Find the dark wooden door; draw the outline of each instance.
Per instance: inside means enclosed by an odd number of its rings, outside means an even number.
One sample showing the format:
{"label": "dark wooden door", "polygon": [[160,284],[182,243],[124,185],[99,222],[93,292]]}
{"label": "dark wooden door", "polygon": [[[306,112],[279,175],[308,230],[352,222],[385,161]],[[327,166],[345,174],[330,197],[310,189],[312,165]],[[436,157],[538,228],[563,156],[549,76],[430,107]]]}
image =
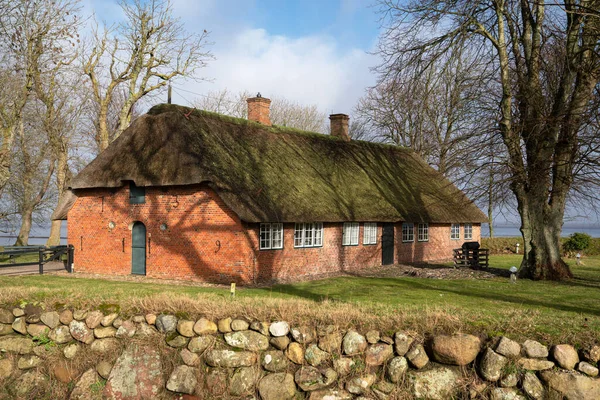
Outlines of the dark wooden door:
{"label": "dark wooden door", "polygon": [[383,223],[382,244],[382,265],[388,265],[393,264],[394,260],[394,227],[393,223]]}
{"label": "dark wooden door", "polygon": [[141,275],[146,275],[146,229],[144,224],[140,222],[135,222],[132,228],[132,274]]}

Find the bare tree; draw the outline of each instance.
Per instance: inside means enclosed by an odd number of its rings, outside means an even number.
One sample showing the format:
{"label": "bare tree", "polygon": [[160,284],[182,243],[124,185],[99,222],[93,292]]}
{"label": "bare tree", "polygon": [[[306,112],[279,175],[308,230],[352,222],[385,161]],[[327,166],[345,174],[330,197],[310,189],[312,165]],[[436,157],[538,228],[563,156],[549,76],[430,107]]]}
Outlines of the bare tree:
{"label": "bare tree", "polygon": [[[96,30],[92,49],[85,55],[83,70],[89,81],[97,109],[95,139],[99,151],[103,150],[130,124],[135,104],[146,96],[163,88],[171,81],[181,77],[194,77],[194,73],[205,65],[213,56],[206,50],[208,33],[204,31],[201,35],[190,34],[185,31],[183,25],[172,13],[172,4],[170,0],[136,0],[132,2],[122,1],[120,4],[127,20],[115,28],[107,28],[101,34]],[[113,128],[109,124],[110,109],[119,103],[118,118]],[[124,101],[115,103],[115,97],[126,92]]]}
{"label": "bare tree", "polygon": [[498,125],[507,155],[511,176],[510,187],[516,199],[525,246],[520,272],[521,277],[558,280],[571,277],[572,273],[560,257],[560,238],[567,199],[571,190],[578,159],[581,131],[592,102],[593,91],[600,79],[599,45],[600,33],[599,0],[569,0],[561,4],[530,0],[485,0],[409,1],[385,0],[380,2],[386,29],[380,40],[379,51],[384,60],[379,70],[393,76],[410,67],[426,71],[437,59],[457,49],[465,49],[478,54],[481,60],[487,62],[494,74],[480,77],[479,84],[497,96]]}

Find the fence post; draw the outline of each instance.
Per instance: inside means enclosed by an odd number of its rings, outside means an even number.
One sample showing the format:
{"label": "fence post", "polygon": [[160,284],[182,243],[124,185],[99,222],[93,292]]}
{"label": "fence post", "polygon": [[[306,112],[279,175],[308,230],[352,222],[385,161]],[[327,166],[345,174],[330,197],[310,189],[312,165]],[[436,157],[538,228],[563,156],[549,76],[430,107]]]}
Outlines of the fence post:
{"label": "fence post", "polygon": [[68,245],[68,253],[67,251],[68,257],[68,272],[71,273],[73,272],[74,252],[74,246],[72,245]]}
{"label": "fence post", "polygon": [[43,274],[43,263],[44,259],[43,250],[42,248],[39,248],[39,274]]}

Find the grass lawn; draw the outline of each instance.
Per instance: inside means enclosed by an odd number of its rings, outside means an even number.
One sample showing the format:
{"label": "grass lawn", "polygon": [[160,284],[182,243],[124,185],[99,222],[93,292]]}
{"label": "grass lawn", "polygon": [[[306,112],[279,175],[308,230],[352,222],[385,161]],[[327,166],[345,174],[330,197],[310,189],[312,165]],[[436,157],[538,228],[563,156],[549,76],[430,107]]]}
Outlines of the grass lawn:
{"label": "grass lawn", "polygon": [[[492,335],[506,334],[516,338],[531,337],[550,343],[566,342],[581,345],[600,341],[600,256],[585,258],[584,265],[576,266],[574,261],[570,262],[576,278],[567,282],[537,282],[520,280],[514,285],[507,278],[450,280],[403,277],[394,278],[342,277],[262,288],[240,288],[233,300],[226,288],[175,285],[51,276],[0,277],[0,303],[15,304],[24,301],[39,301],[49,306],[94,307],[116,305],[125,313],[175,311],[194,317],[205,315],[214,318],[233,315],[264,320],[282,318],[297,323],[309,321],[354,326],[378,324],[380,330],[407,329],[422,335],[438,332],[461,331]],[[512,265],[519,265],[520,257],[515,255],[491,256],[491,267],[508,268]]]}

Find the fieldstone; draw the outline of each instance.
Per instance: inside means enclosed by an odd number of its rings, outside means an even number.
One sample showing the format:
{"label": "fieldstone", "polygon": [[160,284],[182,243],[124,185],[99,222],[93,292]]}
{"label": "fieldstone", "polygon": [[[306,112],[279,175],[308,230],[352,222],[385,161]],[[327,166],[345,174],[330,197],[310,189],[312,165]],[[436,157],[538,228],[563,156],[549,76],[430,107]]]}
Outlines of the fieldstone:
{"label": "fieldstone", "polygon": [[65,325],[69,325],[73,319],[73,313],[71,310],[67,309],[63,310],[59,313],[59,322]]}
{"label": "fieldstone", "polygon": [[592,363],[598,363],[600,360],[600,346],[596,345],[595,345],[585,351],[585,355],[588,361]]}
{"label": "fieldstone", "polygon": [[16,332],[21,333],[19,334],[26,335],[27,333],[27,324],[25,320],[25,317],[19,317],[14,320],[12,324],[12,329]]}
{"label": "fieldstone", "polygon": [[354,377],[347,381],[345,387],[348,392],[354,394],[358,395],[366,393],[375,382],[376,380],[376,374],[364,374]]}
{"label": "fieldstone", "polygon": [[12,312],[9,311],[4,309],[0,308],[0,323],[5,324],[11,324],[15,321],[15,317]]}
{"label": "fieldstone", "polygon": [[180,352],[180,356],[182,360],[186,365],[194,367],[198,366],[200,362],[200,357],[195,353],[194,353],[187,349],[182,349]]}
{"label": "fieldstone", "polygon": [[95,385],[99,382],[99,377],[95,369],[92,368],[86,371],[81,377],[76,384],[70,395],[69,400],[87,400],[96,397],[94,390]]}
{"label": "fieldstone", "polygon": [[384,343],[381,343],[372,345],[366,350],[365,355],[365,361],[366,365],[370,367],[383,365],[387,361],[392,358],[394,354],[392,346]]}
{"label": "fieldstone", "polygon": [[2,380],[8,378],[12,373],[14,369],[13,366],[12,361],[9,359],[0,359],[0,380]]}
{"label": "fieldstone", "polygon": [[277,350],[272,351],[267,351],[261,354],[261,364],[264,369],[271,372],[280,372],[286,370],[288,366],[288,361],[287,357],[282,353],[284,352]]}
{"label": "fieldstone", "polygon": [[317,327],[317,334],[319,337],[327,335],[333,333],[339,332],[339,327],[335,325],[320,325],[318,326]]}
{"label": "fieldstone", "polygon": [[387,376],[390,381],[395,384],[401,382],[404,376],[408,369],[408,364],[406,358],[401,356],[393,358],[388,364],[387,369]]}
{"label": "fieldstone", "polygon": [[89,313],[88,313],[86,317],[85,322],[88,327],[88,328],[93,329],[97,328],[101,323],[101,322],[104,317],[103,313],[99,311],[93,311]]}
{"label": "fieldstone", "polygon": [[25,313],[26,322],[29,323],[36,323],[40,322],[40,316],[44,310],[39,306],[32,304],[27,304],[24,309]]}
{"label": "fieldstone", "polygon": [[145,321],[150,325],[155,325],[157,317],[156,315],[152,313],[149,313],[145,315]]}
{"label": "fieldstone", "polygon": [[73,340],[70,330],[70,326],[61,325],[54,329],[49,332],[48,337],[52,340],[58,344],[64,344],[69,342]]}
{"label": "fieldstone", "polygon": [[60,361],[53,367],[53,374],[57,380],[63,383],[69,383],[75,380],[79,372],[73,367],[71,363]]}
{"label": "fieldstone", "polygon": [[258,376],[257,370],[253,367],[241,367],[236,369],[230,379],[229,388],[229,394],[233,396],[242,396],[254,392],[255,385],[257,380]]}
{"label": "fieldstone", "polygon": [[0,323],[0,336],[3,336],[8,335],[13,333],[14,331],[11,325],[12,324],[8,324]]}
{"label": "fieldstone", "polygon": [[224,350],[210,350],[205,353],[205,362],[210,366],[214,367],[229,368],[246,367],[254,365],[256,362],[257,357],[255,353],[246,351],[235,351],[226,349]]}
{"label": "fieldstone", "polygon": [[303,346],[296,342],[291,342],[285,351],[285,355],[294,363],[300,365],[304,363],[304,352]]}
{"label": "fieldstone", "polygon": [[306,349],[304,357],[308,364],[315,367],[318,366],[326,360],[330,358],[330,354],[322,350],[315,344],[312,344]]}
{"label": "fieldstone", "polygon": [[73,359],[76,355],[79,349],[79,345],[75,343],[67,345],[63,350],[63,353],[66,359]]}
{"label": "fieldstone", "polygon": [[296,393],[296,386],[294,382],[294,377],[288,373],[273,373],[265,376],[258,382],[258,391],[262,400],[289,400],[295,397]]}
{"label": "fieldstone", "polygon": [[116,361],[112,369],[106,384],[103,394],[104,398],[117,400],[134,399],[149,399],[158,398],[165,384],[162,372],[161,357],[159,351],[153,347],[144,347],[133,344],[126,348]]}
{"label": "fieldstone", "polygon": [[411,346],[413,342],[413,338],[409,336],[403,332],[396,332],[394,336],[394,347],[395,351],[398,356],[403,356],[407,353]]}
{"label": "fieldstone", "polygon": [[309,344],[315,341],[316,337],[314,329],[308,326],[297,326],[290,330],[292,336],[295,341],[302,344]]}
{"label": "fieldstone", "polygon": [[92,330],[82,321],[77,320],[73,320],[69,326],[70,334],[74,339],[86,344],[91,344],[94,340],[94,334]]}
{"label": "fieldstone", "polygon": [[[193,331],[198,335],[214,334],[217,333],[218,328],[216,324],[212,321],[209,320],[205,318],[201,318],[194,324],[193,329]],[[157,320],[157,327],[158,325],[158,318]]]}
{"label": "fieldstone", "polygon": [[119,349],[120,343],[118,339],[112,338],[106,338],[104,339],[100,339],[96,340],[91,344],[90,348],[93,352],[102,353],[116,352]]}
{"label": "fieldstone", "polygon": [[14,393],[16,396],[16,398],[34,398],[36,397],[26,396],[35,389],[40,391],[47,379],[40,373],[36,370],[27,372],[19,377],[14,383]]}
{"label": "fieldstone", "polygon": [[280,350],[285,350],[288,346],[290,344],[290,340],[287,336],[284,336],[280,337],[270,338],[270,344],[274,347]]}
{"label": "fieldstone", "polygon": [[331,389],[326,389],[314,391],[309,395],[309,400],[349,400],[353,399],[353,395],[346,391],[341,389],[333,388],[329,388]]}
{"label": "fieldstone", "polygon": [[41,345],[37,346],[34,346],[32,350],[35,355],[41,358],[45,359],[53,352],[52,349],[53,346],[47,345]]}
{"label": "fieldstone", "polygon": [[517,385],[519,378],[518,374],[513,372],[514,373],[509,373],[503,376],[501,380],[500,381],[500,386],[505,388],[509,388],[514,387]]}
{"label": "fieldstone", "polygon": [[87,316],[88,312],[85,310],[75,310],[73,313],[73,319],[80,321],[84,320]]}
{"label": "fieldstone", "polygon": [[379,340],[384,343],[391,345],[394,345],[394,339],[389,336],[381,336]]}
{"label": "fieldstone", "polygon": [[22,370],[26,370],[34,368],[38,366],[42,362],[41,358],[35,355],[30,355],[26,356],[20,357],[17,363],[17,367]]}
{"label": "fieldstone", "polygon": [[552,347],[552,356],[557,363],[561,368],[569,370],[574,370],[575,366],[579,361],[579,357],[577,352],[573,346],[566,344],[560,344]]}
{"label": "fieldstone", "polygon": [[230,317],[219,320],[218,320],[217,324],[218,330],[221,333],[225,333],[232,332],[231,326],[232,320]]}
{"label": "fieldstone", "polygon": [[431,344],[432,353],[434,360],[444,364],[457,365],[461,366],[470,364],[478,356],[481,346],[481,342],[479,338],[475,336],[466,334],[457,334],[453,335],[439,335],[434,337]]}
{"label": "fieldstone", "polygon": [[412,366],[418,369],[423,368],[429,362],[429,358],[426,353],[425,350],[421,344],[417,344],[412,346],[410,350],[405,354],[405,356]]}
{"label": "fieldstone", "polygon": [[318,343],[319,348],[324,351],[334,354],[339,353],[341,348],[343,337],[340,332],[331,332],[333,333],[328,333],[320,337]]}
{"label": "fieldstone", "polygon": [[525,396],[524,396],[517,390],[513,388],[493,388],[490,393],[490,400],[527,400]]}
{"label": "fieldstone", "polygon": [[179,320],[177,324],[177,332],[181,335],[189,338],[194,336],[194,327],[195,323],[194,321],[186,320]]}
{"label": "fieldstone", "polygon": [[33,340],[25,337],[11,336],[4,336],[0,338],[0,352],[8,352],[20,354],[22,355],[31,353],[34,346]]}
{"label": "fieldstone", "polygon": [[168,333],[175,332],[177,327],[177,323],[178,319],[173,315],[169,315],[161,314],[157,316],[156,323],[156,327],[159,333]]}
{"label": "fieldstone", "polygon": [[495,351],[499,354],[509,358],[519,358],[521,351],[521,347],[519,343],[508,338],[504,336],[500,338]]}
{"label": "fieldstone", "polygon": [[124,321],[121,317],[118,317],[113,321],[112,326],[118,329],[121,327]]}
{"label": "fieldstone", "polygon": [[95,329],[94,330],[94,335],[97,339],[101,339],[105,338],[114,337],[116,336],[117,329],[111,326],[108,326],[104,327],[99,327]]}
{"label": "fieldstone", "polygon": [[45,312],[40,315],[40,319],[42,323],[49,327],[51,329],[53,329],[57,327],[60,323],[60,318],[58,313],[54,311],[50,311],[52,312]]}
{"label": "fieldstone", "polygon": [[166,343],[171,347],[176,348],[182,348],[187,346],[188,344],[189,338],[180,335],[176,335],[172,337],[167,337]]}
{"label": "fieldstone", "polygon": [[356,331],[350,330],[345,335],[342,342],[342,346],[344,354],[349,355],[354,355],[362,353],[366,350],[367,344],[365,337],[360,334]]}
{"label": "fieldstone", "polygon": [[139,323],[146,322],[145,317],[146,316],[140,315],[134,315],[132,319],[134,323]]}
{"label": "fieldstone", "polygon": [[118,315],[117,313],[112,313],[103,317],[100,323],[104,327],[112,326],[113,322],[117,319]]}
{"label": "fieldstone", "polygon": [[138,323],[136,326],[136,335],[138,336],[147,337],[155,335],[158,335],[158,331],[155,327],[150,325],[145,322],[141,322],[143,323]]}
{"label": "fieldstone", "polygon": [[250,324],[249,328],[252,330],[256,331],[266,336],[270,336],[269,329],[269,324],[265,322],[255,321]]}
{"label": "fieldstone", "polygon": [[27,327],[27,332],[30,336],[35,337],[39,337],[47,334],[50,330],[51,329],[47,326],[42,324],[29,324]]}
{"label": "fieldstone", "polygon": [[339,375],[344,376],[345,376],[351,373],[353,369],[356,364],[354,360],[352,358],[346,357],[339,357],[341,358],[334,359],[333,363],[334,369]]}
{"label": "fieldstone", "polygon": [[522,388],[525,393],[531,398],[537,400],[543,400],[545,397],[545,390],[542,384],[535,374],[531,372],[527,371],[524,375],[522,383]]}
{"label": "fieldstone", "polygon": [[247,321],[239,319],[236,319],[231,322],[231,329],[234,331],[241,331],[248,330],[250,325]]}
{"label": "fieldstone", "polygon": [[290,328],[289,324],[285,321],[279,321],[271,324],[269,328],[269,332],[270,332],[272,336],[277,337],[285,336],[289,333],[290,329]]}
{"label": "fieldstone", "polygon": [[575,372],[555,370],[546,370],[539,373],[541,380],[551,389],[559,393],[568,400],[575,400],[600,399],[600,380],[589,377]]}
{"label": "fieldstone", "polygon": [[170,391],[177,393],[183,393],[190,394],[194,393],[195,388],[197,384],[197,380],[194,368],[190,367],[186,365],[181,365],[176,367],[170,376],[166,388]]}
{"label": "fieldstone", "polygon": [[336,380],[338,375],[333,369],[329,368],[321,371],[315,367],[307,366],[303,366],[296,371],[295,376],[295,383],[304,391],[311,391],[323,389],[333,384]]}
{"label": "fieldstone", "polygon": [[502,372],[508,361],[507,358],[495,352],[489,348],[487,348],[481,360],[479,367],[479,371],[482,377],[488,381],[495,382],[499,380],[502,376]]}
{"label": "fieldstone", "polygon": [[408,374],[412,393],[415,398],[424,398],[432,400],[443,400],[452,398],[460,385],[460,376],[455,370],[448,367],[441,366],[425,371],[410,371]]}
{"label": "fieldstone", "polygon": [[110,375],[111,369],[112,371],[112,366],[109,362],[105,361],[100,361],[96,366],[96,370],[99,375],[104,379],[108,379]]}
{"label": "fieldstone", "polygon": [[546,360],[529,358],[522,358],[518,360],[518,364],[524,369],[534,371],[538,371],[550,369],[554,367],[554,362]]}
{"label": "fieldstone", "polygon": [[583,361],[579,363],[578,367],[578,371],[579,371],[589,376],[594,377],[598,376],[599,372],[598,368],[595,367],[589,363]]}
{"label": "fieldstone", "polygon": [[247,330],[245,331],[240,331],[227,333],[223,336],[227,344],[233,347],[253,351],[263,351],[268,349],[269,345],[269,339],[265,336],[259,333],[254,331]]}
{"label": "fieldstone", "polygon": [[205,388],[208,393],[214,396],[210,396],[219,398],[226,393],[228,385],[228,372],[224,370],[218,368],[214,368],[209,370],[205,377]]}
{"label": "fieldstone", "polygon": [[523,348],[527,357],[530,358],[547,358],[549,354],[547,346],[545,346],[540,343],[536,341],[530,340],[526,340],[523,344]]}
{"label": "fieldstone", "polygon": [[365,336],[369,344],[375,344],[379,342],[380,338],[380,332],[375,330],[371,330],[367,332]]}
{"label": "fieldstone", "polygon": [[14,308],[13,308],[12,312],[15,318],[16,317],[20,317],[25,315],[25,313],[23,309],[16,307]]}
{"label": "fieldstone", "polygon": [[191,352],[196,353],[202,353],[208,348],[213,345],[215,341],[215,337],[206,335],[207,336],[201,336],[192,338],[188,344],[188,348]]}
{"label": "fieldstone", "polygon": [[135,324],[131,321],[127,320],[122,322],[122,323],[117,330],[115,334],[115,336],[119,338],[128,337],[133,337],[135,334],[137,329]]}

